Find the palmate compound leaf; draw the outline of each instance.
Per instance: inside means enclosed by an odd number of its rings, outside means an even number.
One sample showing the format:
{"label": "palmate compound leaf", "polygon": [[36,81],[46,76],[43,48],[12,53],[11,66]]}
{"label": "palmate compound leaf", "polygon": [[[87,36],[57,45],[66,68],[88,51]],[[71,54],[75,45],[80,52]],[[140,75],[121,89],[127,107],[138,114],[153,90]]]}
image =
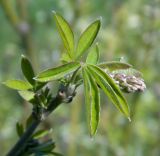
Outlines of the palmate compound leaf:
{"label": "palmate compound leaf", "polygon": [[35,80],[33,79],[35,76],[32,66],[29,60],[23,55],[22,54],[21,64],[21,68],[23,73],[25,77],[28,81],[30,84],[34,85],[35,84]]}
{"label": "palmate compound leaf", "polygon": [[74,36],[70,26],[66,20],[60,15],[57,13],[53,11],[54,15],[54,19],[55,19],[58,30],[63,42],[66,49],[70,58],[73,58],[74,46]]}
{"label": "palmate compound leaf", "polygon": [[92,44],[96,37],[99,31],[101,23],[100,20],[97,20],[95,21],[87,27],[87,29],[82,33],[78,42],[77,48],[76,51],[76,59],[79,59],[84,53]]}
{"label": "palmate compound leaf", "polygon": [[63,77],[67,74],[71,73],[72,72],[78,68],[80,67],[80,63],[78,62],[71,62],[66,64],[53,68],[43,71],[40,73],[39,73],[37,77],[35,77],[36,80],[41,82],[45,82],[53,80],[56,80]]}
{"label": "palmate compound leaf", "polygon": [[110,99],[112,102],[120,111],[121,112],[130,120],[130,114],[128,105],[119,88],[118,87],[111,78],[111,77],[98,67],[94,65],[87,65],[88,70],[92,73],[92,75],[95,79],[97,83],[105,93]]}
{"label": "palmate compound leaf", "polygon": [[130,65],[130,64],[117,61],[112,61],[110,62],[106,62],[98,64],[99,67],[106,70],[112,71],[117,70],[128,69],[132,67],[132,65]]}
{"label": "palmate compound leaf", "polygon": [[85,95],[85,100],[87,111],[87,120],[89,127],[91,137],[92,136],[96,133],[99,121],[100,109],[100,98],[99,89],[96,83],[85,67],[83,67],[82,70],[83,79],[84,83]]}
{"label": "palmate compound leaf", "polygon": [[3,83],[3,84],[10,88],[18,90],[25,90],[32,89],[33,88],[31,84],[25,81],[19,80],[8,80],[4,82]]}
{"label": "palmate compound leaf", "polygon": [[98,43],[96,43],[96,45],[92,48],[91,49],[88,54],[86,61],[86,63],[93,64],[97,64],[99,59],[99,52]]}

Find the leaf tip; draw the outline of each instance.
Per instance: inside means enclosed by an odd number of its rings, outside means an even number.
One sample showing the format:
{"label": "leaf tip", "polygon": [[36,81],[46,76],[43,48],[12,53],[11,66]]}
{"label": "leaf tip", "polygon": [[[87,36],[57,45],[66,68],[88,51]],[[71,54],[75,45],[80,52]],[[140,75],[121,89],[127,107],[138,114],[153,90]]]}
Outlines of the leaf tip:
{"label": "leaf tip", "polygon": [[129,122],[131,122],[131,118],[129,116],[128,118]]}
{"label": "leaf tip", "polygon": [[94,135],[90,135],[91,142],[92,141],[94,141]]}
{"label": "leaf tip", "polygon": [[38,80],[38,79],[37,75],[36,77],[33,77],[33,80]]}
{"label": "leaf tip", "polygon": [[102,26],[101,25],[102,19],[101,15],[100,17],[98,17],[96,21],[94,22],[98,24],[98,27]]}
{"label": "leaf tip", "polygon": [[7,84],[8,80],[1,82],[2,85],[7,86]]}
{"label": "leaf tip", "polygon": [[94,142],[95,134],[90,134],[90,138],[92,142],[93,140]]}
{"label": "leaf tip", "polygon": [[21,56],[23,58],[21,59],[26,58],[26,56],[22,54]]}

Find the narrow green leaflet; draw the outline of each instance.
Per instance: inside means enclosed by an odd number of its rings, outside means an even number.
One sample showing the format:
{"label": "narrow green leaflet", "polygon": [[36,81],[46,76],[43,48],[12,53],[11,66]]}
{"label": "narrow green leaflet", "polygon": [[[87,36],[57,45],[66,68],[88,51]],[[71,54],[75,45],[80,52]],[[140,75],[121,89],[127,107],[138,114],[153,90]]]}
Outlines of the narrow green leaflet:
{"label": "narrow green leaflet", "polygon": [[32,137],[35,139],[37,139],[41,138],[45,136],[51,132],[51,128],[50,130],[40,130],[35,133],[35,135],[34,133]]}
{"label": "narrow green leaflet", "polygon": [[91,86],[90,85],[91,89],[90,87],[91,95],[91,119],[90,123],[91,127],[91,136],[92,136],[96,133],[99,121],[100,111],[100,94],[99,89],[95,81],[92,76],[89,72],[90,71],[87,71],[89,75],[89,79]]}
{"label": "narrow green leaflet", "polygon": [[76,59],[80,58],[84,53],[92,44],[96,37],[100,28],[100,20],[96,20],[96,21],[92,23],[92,24],[88,26],[86,30],[84,31],[80,37],[80,39],[79,39],[76,51]]}
{"label": "narrow green leaflet", "polygon": [[90,134],[92,137],[95,134],[98,126],[99,121],[100,107],[100,99],[99,90],[97,85],[94,80],[85,68],[85,66],[82,70],[83,79],[84,81],[85,95],[85,99],[87,110],[87,119],[89,124]]}
{"label": "narrow green leaflet", "polygon": [[102,70],[98,67],[94,65],[88,65],[88,69],[90,69],[90,71],[94,76],[96,80],[96,81],[105,93],[106,93],[109,98],[110,96],[110,101],[111,99],[113,103],[124,115],[130,119],[130,114],[128,105],[119,88],[118,87],[110,77],[109,75],[108,75]]}
{"label": "narrow green leaflet", "polygon": [[39,76],[35,77],[36,80],[41,82],[45,82],[53,80],[57,80],[57,79],[61,78],[67,74],[71,73],[72,72],[78,68],[79,66],[80,68],[80,63],[78,62],[71,62],[67,64],[66,64],[53,68],[49,69],[44,71],[37,75]]}
{"label": "narrow green leaflet", "polygon": [[107,62],[98,64],[99,67],[105,69],[107,69],[111,71],[124,69],[128,69],[132,67],[132,65],[125,63],[124,63],[117,61],[110,61],[112,62]]}
{"label": "narrow green leaflet", "polygon": [[[82,72],[84,87],[85,101],[86,106],[87,116],[87,122],[89,126],[88,126],[90,130],[90,112],[91,108],[90,103],[91,102],[90,95],[90,83],[87,72],[86,72],[84,68],[82,68]],[[91,134],[91,131],[90,132]]]}
{"label": "narrow green leaflet", "polygon": [[88,54],[86,61],[86,63],[93,64],[97,64],[99,59],[99,53],[98,44],[95,44],[97,45],[92,48],[91,49],[89,53]]}
{"label": "narrow green leaflet", "polygon": [[21,137],[24,132],[24,130],[23,125],[18,122],[16,124],[16,130],[19,137]]}
{"label": "narrow green leaflet", "polygon": [[41,144],[37,146],[32,148],[33,151],[44,152],[48,152],[52,151],[55,147],[55,143],[51,140],[47,141],[43,143],[41,143]]}
{"label": "narrow green leaflet", "polygon": [[63,42],[66,49],[67,49],[68,55],[72,58],[73,58],[74,46],[74,36],[72,31],[68,23],[62,16],[55,12],[54,13],[54,19],[55,19],[58,30]]}
{"label": "narrow green leaflet", "polygon": [[35,95],[34,92],[28,91],[18,91],[18,92],[22,98],[26,100],[26,101],[30,101],[33,100]]}
{"label": "narrow green leaflet", "polygon": [[32,85],[29,83],[25,81],[19,80],[8,80],[4,82],[3,83],[3,84],[10,88],[18,90],[25,90],[32,89]]}
{"label": "narrow green leaflet", "polygon": [[35,84],[35,80],[33,79],[35,76],[32,66],[29,60],[23,55],[22,54],[21,64],[21,68],[23,73],[25,77],[28,81],[30,84],[34,85]]}
{"label": "narrow green leaflet", "polygon": [[122,111],[121,107],[120,103],[116,94],[112,88],[107,81],[106,81],[101,77],[97,74],[96,74],[94,70],[89,67],[88,68],[89,70],[92,74],[96,80],[97,83],[109,98],[112,102],[114,104],[115,104],[118,109],[123,113],[123,109]]}

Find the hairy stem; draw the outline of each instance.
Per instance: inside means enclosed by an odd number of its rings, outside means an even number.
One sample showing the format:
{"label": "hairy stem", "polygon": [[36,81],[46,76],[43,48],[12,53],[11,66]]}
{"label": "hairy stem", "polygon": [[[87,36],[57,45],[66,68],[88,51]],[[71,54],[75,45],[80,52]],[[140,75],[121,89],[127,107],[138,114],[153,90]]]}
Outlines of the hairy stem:
{"label": "hairy stem", "polygon": [[[9,152],[7,155],[8,156],[20,156],[23,152],[23,148],[24,150],[25,146],[31,137],[38,126],[42,121],[35,118],[34,119],[30,125],[26,130],[22,136],[17,142],[14,146]],[[59,96],[61,95],[59,94],[57,94],[57,95],[51,102],[48,107],[48,108],[45,112],[43,120],[52,112],[62,103],[63,98]]]}
{"label": "hairy stem", "polygon": [[37,120],[33,120],[32,122],[25,132],[15,145],[10,151],[7,155],[8,156],[16,156],[20,155],[21,152],[30,138],[34,132],[36,128],[37,128],[40,123],[41,122]]}

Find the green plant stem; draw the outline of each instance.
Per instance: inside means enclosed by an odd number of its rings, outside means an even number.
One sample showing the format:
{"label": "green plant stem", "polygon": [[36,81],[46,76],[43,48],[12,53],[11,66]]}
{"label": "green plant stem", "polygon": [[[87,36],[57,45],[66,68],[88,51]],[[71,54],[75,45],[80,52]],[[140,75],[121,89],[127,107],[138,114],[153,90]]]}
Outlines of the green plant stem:
{"label": "green plant stem", "polygon": [[[34,132],[41,122],[46,119],[47,116],[52,112],[63,102],[63,97],[62,99],[61,94],[57,94],[57,96],[53,99],[49,105],[47,110],[45,111],[43,120],[39,120],[35,118],[34,119],[30,125],[26,130],[22,136],[14,146],[9,152],[7,155],[8,156],[20,156],[23,152],[23,150],[28,141],[31,137]],[[61,92],[60,90],[59,92]]]}
{"label": "green plant stem", "polygon": [[10,151],[7,155],[8,156],[16,156],[20,155],[20,154],[24,148],[26,144],[34,132],[36,128],[37,128],[40,123],[40,121],[36,120],[34,120],[27,129],[26,131],[18,141],[15,145]]}

